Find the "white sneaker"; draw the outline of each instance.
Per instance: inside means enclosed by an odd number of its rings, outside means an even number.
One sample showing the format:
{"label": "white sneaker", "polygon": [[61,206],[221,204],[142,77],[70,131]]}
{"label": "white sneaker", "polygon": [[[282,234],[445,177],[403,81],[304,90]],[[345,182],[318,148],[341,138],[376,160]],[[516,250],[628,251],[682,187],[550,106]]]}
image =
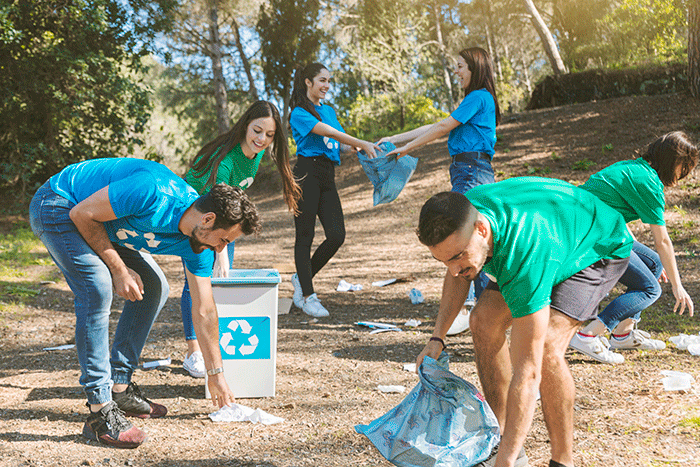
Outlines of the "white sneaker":
{"label": "white sneaker", "polygon": [[464,308],[466,309],[461,310],[446,333],[446,335],[450,336],[459,334],[470,328],[469,327],[470,309]]}
{"label": "white sneaker", "polygon": [[592,337],[582,336],[577,332],[570,342],[569,347],[570,347],[602,363],[617,364],[624,362],[624,358],[621,354],[615,353],[609,350],[610,345],[604,336],[598,336]]}
{"label": "white sneaker", "polygon": [[308,315],[318,318],[325,317],[329,316],[329,312],[325,309],[319,300],[316,293],[315,293],[303,299],[302,311]]}
{"label": "white sneaker", "polygon": [[651,339],[649,333],[638,329],[633,329],[624,339],[617,339],[614,335],[610,341],[611,348],[618,350],[636,349],[645,350],[662,350],[666,348],[666,344],[662,340]]}
{"label": "white sneaker", "polygon": [[183,367],[192,377],[197,378],[204,378],[206,374],[206,370],[203,357],[201,351],[195,351],[188,356],[186,356],[183,362]]}
{"label": "white sneaker", "polygon": [[296,273],[292,275],[291,280],[294,289],[293,294],[293,301],[294,305],[298,308],[302,308],[304,303],[303,293],[300,282]]}

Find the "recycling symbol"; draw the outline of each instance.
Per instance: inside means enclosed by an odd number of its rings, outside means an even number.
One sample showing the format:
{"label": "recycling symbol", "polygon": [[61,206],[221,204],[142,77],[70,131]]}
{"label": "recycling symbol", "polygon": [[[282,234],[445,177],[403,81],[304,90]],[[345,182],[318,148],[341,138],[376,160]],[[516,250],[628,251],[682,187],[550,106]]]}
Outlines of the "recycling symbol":
{"label": "recycling symbol", "polygon": [[154,251],[162,241],[160,240],[155,240],[155,233],[150,232],[146,233],[142,236],[136,231],[120,228],[116,233],[116,237],[120,240],[123,246],[135,251],[140,251],[144,253],[150,253]]}
{"label": "recycling symbol", "polygon": [[[246,356],[252,354],[256,349],[259,343],[259,339],[256,334],[251,335],[252,327],[246,320],[242,319],[231,320],[227,327],[233,332],[222,332],[220,340],[220,344],[223,351],[229,355],[236,355],[236,351],[242,356]],[[241,333],[248,336],[246,343],[241,344],[239,348],[236,348],[233,335],[239,328]]]}
{"label": "recycling symbol", "polygon": [[323,138],[324,143],[327,147],[327,148],[332,150],[334,149],[338,149],[338,142],[326,136],[326,137]]}

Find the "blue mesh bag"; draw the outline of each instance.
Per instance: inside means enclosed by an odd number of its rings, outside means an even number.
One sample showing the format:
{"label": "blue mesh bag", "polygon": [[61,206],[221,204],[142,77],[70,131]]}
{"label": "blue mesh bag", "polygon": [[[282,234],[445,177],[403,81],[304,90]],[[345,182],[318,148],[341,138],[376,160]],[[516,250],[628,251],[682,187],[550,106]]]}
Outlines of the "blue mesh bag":
{"label": "blue mesh bag", "polygon": [[369,179],[374,186],[373,201],[375,206],[382,203],[388,203],[396,199],[416,169],[418,159],[414,157],[406,155],[398,159],[394,156],[387,157],[386,154],[396,148],[391,142],[384,142],[379,145],[382,150],[377,152],[377,157],[373,159],[368,158],[364,151],[358,152],[358,159]]}
{"label": "blue mesh bag", "polygon": [[437,361],[426,356],[419,370],[419,382],[400,404],[368,425],[356,425],[355,430],[368,438],[385,458],[395,465],[403,467],[470,467],[488,458],[494,448],[500,441],[499,427],[496,417],[476,387],[448,371],[448,355],[443,352]]}

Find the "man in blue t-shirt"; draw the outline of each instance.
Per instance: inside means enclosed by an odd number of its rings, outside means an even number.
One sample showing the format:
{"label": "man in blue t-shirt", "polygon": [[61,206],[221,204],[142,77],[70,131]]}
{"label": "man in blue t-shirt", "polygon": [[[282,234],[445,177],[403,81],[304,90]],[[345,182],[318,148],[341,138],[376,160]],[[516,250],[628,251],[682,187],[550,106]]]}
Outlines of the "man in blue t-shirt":
{"label": "man in blue t-shirt", "polygon": [[[108,445],[123,448],[134,448],[146,441],[146,434],[124,417],[155,418],[166,415],[166,408],[145,398],[131,378],[150,330],[169,293],[167,280],[151,255],[156,253],[183,257],[193,300],[193,320],[209,373],[208,386],[214,404],[220,408],[233,402],[234,398],[224,378],[218,340],[218,318],[210,281],[214,251],[218,251],[241,235],[259,231],[260,225],[257,210],[240,188],[219,184],[202,197],[181,178],[164,166],[154,162],[128,158],[91,160],[71,165],[49,179],[36,193],[30,206],[30,221],[33,232],[41,239],[75,295],[76,331],[75,339],[81,371],[80,382],[85,391],[91,412],[83,428],[83,436]],[[110,356],[108,331],[113,289],[126,300],[115,334]]]}

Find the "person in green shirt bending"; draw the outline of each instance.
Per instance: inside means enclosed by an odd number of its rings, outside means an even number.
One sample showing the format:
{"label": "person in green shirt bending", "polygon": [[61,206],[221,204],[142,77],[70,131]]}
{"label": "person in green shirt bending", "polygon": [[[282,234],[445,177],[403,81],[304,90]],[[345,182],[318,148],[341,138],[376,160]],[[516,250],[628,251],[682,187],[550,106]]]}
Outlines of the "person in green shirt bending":
{"label": "person in green shirt bending", "polygon": [[[301,195],[301,189],[294,177],[289,162],[289,149],[282,130],[282,125],[278,109],[267,101],[259,100],[251,105],[227,133],[223,134],[206,144],[192,160],[184,179],[201,195],[207,193],[216,183],[224,183],[245,189],[251,186],[256,175],[262,158],[267,150],[276,165],[283,182],[283,195],[289,210],[296,214],[298,210],[297,205]],[[192,321],[192,302],[188,284],[186,279],[180,302],[182,318],[188,350],[182,365],[192,377],[203,378],[207,372]],[[230,243],[227,248],[229,265],[233,262],[234,243]]]}
{"label": "person in green shirt bending", "polygon": [[[421,209],[417,236],[436,258],[448,267],[433,335],[417,359],[418,367],[426,355],[437,359],[443,350],[446,333],[462,306],[471,283],[483,269],[491,279],[471,313],[470,322],[478,374],[486,399],[499,421],[502,437],[498,451],[482,465],[521,466],[528,464],[522,445],[532,422],[538,388],[540,392],[544,417],[551,441],[551,467],[573,466],[573,410],[575,387],[565,357],[569,342],[582,323],[596,316],[598,303],[612,288],[626,269],[633,241],[621,215],[590,193],[560,180],[534,177],[521,177],[476,187],[464,194],[445,192],[431,197]],[[509,345],[505,334],[511,328]]]}
{"label": "person in green shirt bending", "polygon": [[[684,133],[676,131],[663,135],[650,144],[640,158],[618,162],[591,176],[581,188],[595,195],[622,215],[627,223],[638,219],[649,225],[657,252],[637,241],[634,242],[629,265],[620,282],[627,287],[626,292],[611,301],[599,315],[573,337],[570,346],[580,352],[604,363],[623,363],[624,355],[612,351],[629,349],[660,350],[666,348],[663,341],[652,339],[649,333],[635,328],[643,310],[655,302],[661,295],[660,279],[671,282],[675,303],[673,311],[682,315],[686,307],[691,317],[694,311],[693,301],[682,285],[672,243],[666,228],[664,219],[665,205],[664,188],[674,185],[689,174],[698,163],[699,149],[692,144]],[[608,331],[612,334],[609,342],[602,334]]]}

